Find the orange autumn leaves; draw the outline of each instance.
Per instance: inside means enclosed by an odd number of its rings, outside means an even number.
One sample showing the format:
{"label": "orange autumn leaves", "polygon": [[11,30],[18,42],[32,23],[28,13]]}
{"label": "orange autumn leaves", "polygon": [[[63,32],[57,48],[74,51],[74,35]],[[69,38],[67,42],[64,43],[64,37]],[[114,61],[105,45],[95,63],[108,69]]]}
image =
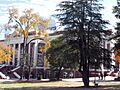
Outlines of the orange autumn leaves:
{"label": "orange autumn leaves", "polygon": [[13,53],[13,51],[11,47],[6,45],[5,44],[0,42],[0,63],[4,62],[11,61],[12,57],[11,57]]}

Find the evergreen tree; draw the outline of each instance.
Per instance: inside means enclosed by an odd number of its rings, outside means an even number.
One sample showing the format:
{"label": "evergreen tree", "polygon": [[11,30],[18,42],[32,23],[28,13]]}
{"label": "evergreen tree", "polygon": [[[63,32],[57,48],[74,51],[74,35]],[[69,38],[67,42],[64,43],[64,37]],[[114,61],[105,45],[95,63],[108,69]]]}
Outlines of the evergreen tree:
{"label": "evergreen tree", "polygon": [[[102,14],[100,12],[101,9],[103,9],[103,7],[98,1],[100,0],[72,0],[68,1],[64,1],[59,4],[59,9],[56,10],[60,13],[55,16],[60,20],[61,26],[64,26],[65,31],[67,31],[64,36],[67,42],[68,40],[69,44],[76,44],[76,42],[78,47],[76,47],[79,51],[79,62],[80,66],[79,70],[82,74],[83,82],[84,82],[84,86],[87,87],[89,86],[89,68],[90,63],[93,58],[93,57],[90,56],[93,54],[91,54],[94,50],[94,56],[94,60],[102,57],[100,49],[103,49],[101,45],[102,34],[102,32],[104,36],[106,33],[105,28],[105,24],[108,24],[108,22],[102,19]],[[97,54],[98,56],[99,57],[95,57]]]}

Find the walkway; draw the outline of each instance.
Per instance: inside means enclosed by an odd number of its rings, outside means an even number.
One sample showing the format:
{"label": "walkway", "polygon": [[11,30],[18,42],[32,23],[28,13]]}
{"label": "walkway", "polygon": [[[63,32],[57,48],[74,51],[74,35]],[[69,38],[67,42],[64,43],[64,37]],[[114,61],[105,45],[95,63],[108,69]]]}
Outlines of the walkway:
{"label": "walkway", "polygon": [[[114,82],[114,79],[117,77],[106,76],[105,80],[99,80],[99,78],[98,77],[94,78],[96,77],[90,77],[90,81],[95,81],[96,79],[96,82],[110,82],[110,81]],[[9,80],[5,79],[0,79],[0,83],[10,83],[15,82],[20,80],[18,79],[7,79]],[[69,81],[82,82],[82,78],[72,78],[68,79],[62,79],[62,81]],[[43,81],[49,81],[49,79],[43,79],[39,80],[45,82]],[[33,80],[31,79],[30,81],[34,81],[32,82],[39,81],[34,79]],[[22,80],[23,82],[27,80]]]}

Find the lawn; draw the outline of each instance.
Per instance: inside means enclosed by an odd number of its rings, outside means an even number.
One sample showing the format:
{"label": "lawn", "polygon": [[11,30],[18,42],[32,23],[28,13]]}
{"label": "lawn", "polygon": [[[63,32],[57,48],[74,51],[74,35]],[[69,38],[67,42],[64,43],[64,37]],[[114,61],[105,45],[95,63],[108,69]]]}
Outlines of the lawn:
{"label": "lawn", "polygon": [[0,88],[1,88],[0,90],[120,90],[120,82],[99,82],[99,86],[97,87],[93,87],[94,83],[93,85],[93,82],[90,82],[91,87],[87,88],[82,87],[83,85],[83,83],[81,82],[74,82],[62,81],[46,82],[32,82],[28,81],[30,82],[14,82],[10,83],[10,82],[6,84],[0,84]]}
{"label": "lawn", "polygon": [[0,88],[19,88],[32,87],[74,87],[83,86],[83,83],[81,82],[69,82],[61,81],[47,82],[32,82],[28,81],[30,82],[21,82],[17,83],[17,82],[12,83],[14,82],[10,83],[9,81],[9,84],[0,84]]}

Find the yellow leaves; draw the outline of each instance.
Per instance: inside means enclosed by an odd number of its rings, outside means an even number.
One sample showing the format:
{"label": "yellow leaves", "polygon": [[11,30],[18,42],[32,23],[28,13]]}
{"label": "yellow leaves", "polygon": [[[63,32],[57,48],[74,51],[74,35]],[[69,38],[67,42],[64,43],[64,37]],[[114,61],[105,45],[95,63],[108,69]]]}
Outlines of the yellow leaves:
{"label": "yellow leaves", "polygon": [[36,29],[36,22],[32,21],[30,23],[31,28],[32,26],[35,31]]}
{"label": "yellow leaves", "polygon": [[5,54],[4,58],[5,62],[10,61],[11,61],[12,58],[10,54]]}
{"label": "yellow leaves", "polygon": [[24,33],[24,37],[28,37],[28,30],[25,30]]}
{"label": "yellow leaves", "polygon": [[50,35],[47,33],[45,33],[45,37],[48,37]]}
{"label": "yellow leaves", "polygon": [[49,34],[44,31],[46,30],[41,30],[41,36],[43,36],[43,40],[45,43],[45,45],[41,47],[40,51],[43,53],[45,53],[48,49],[49,48],[51,47],[51,41],[50,43],[48,36],[49,38]]}
{"label": "yellow leaves", "polygon": [[50,20],[44,20],[44,25],[47,29],[49,26]]}
{"label": "yellow leaves", "polygon": [[18,18],[18,9],[14,8],[10,8],[9,11],[10,18],[11,17]]}
{"label": "yellow leaves", "polygon": [[[46,19],[42,17],[41,18],[39,14],[34,12],[33,9],[25,9],[22,14],[23,15],[18,17],[18,9],[14,8],[10,8],[12,9],[9,9],[9,13],[10,19],[8,20],[13,21],[14,20],[18,26],[16,27],[19,27],[19,31],[18,28],[15,28],[17,32],[17,34],[22,35],[22,36],[27,38],[28,37],[28,33],[32,30],[36,31],[37,32],[36,35],[41,36],[43,36],[48,37],[48,33],[47,35],[45,31],[49,26],[49,24],[50,20],[48,19]],[[11,22],[10,22],[8,23],[13,23]]]}
{"label": "yellow leaves", "polygon": [[49,63],[47,59],[44,60],[44,65],[45,67],[49,67]]}
{"label": "yellow leaves", "polygon": [[26,9],[23,11],[26,15],[26,18],[30,19],[32,15],[33,11],[33,9]]}
{"label": "yellow leaves", "polygon": [[46,52],[49,47],[50,49],[51,43],[49,41],[45,43],[45,45],[40,48],[40,50],[43,54],[44,53]]}
{"label": "yellow leaves", "polygon": [[19,27],[17,27],[16,30],[16,36],[20,36],[21,35],[21,31]]}
{"label": "yellow leaves", "polygon": [[13,53],[13,51],[11,47],[6,45],[2,43],[0,43],[0,63],[10,61],[12,58],[11,57]]}
{"label": "yellow leaves", "polygon": [[48,43],[47,41],[46,46],[47,49],[51,47],[51,43],[49,41]]}
{"label": "yellow leaves", "polygon": [[1,57],[5,57],[3,56],[5,55],[3,50],[1,48],[0,51],[0,61],[4,59]]}
{"label": "yellow leaves", "polygon": [[19,20],[21,24],[25,24],[27,21],[26,17],[22,16],[19,18]]}
{"label": "yellow leaves", "polygon": [[14,20],[16,24],[15,25],[17,24],[17,28],[15,28],[16,32],[16,35],[20,35],[26,38],[27,41],[28,36],[30,31],[35,31],[36,33],[35,32],[35,37],[33,38],[43,38],[45,43],[45,47],[44,45],[41,49],[43,53],[44,52],[50,47],[50,43],[48,39],[49,35],[48,34],[45,30],[47,30],[49,26],[50,20],[42,17],[41,18],[39,14],[34,12],[33,9],[25,9],[22,14],[22,15],[18,17],[18,10],[14,8],[10,9],[9,10],[9,14],[12,19],[13,20]]}
{"label": "yellow leaves", "polygon": [[33,17],[36,22],[42,21],[41,20],[41,19],[39,15],[40,14],[35,13],[31,15],[33,16]]}

